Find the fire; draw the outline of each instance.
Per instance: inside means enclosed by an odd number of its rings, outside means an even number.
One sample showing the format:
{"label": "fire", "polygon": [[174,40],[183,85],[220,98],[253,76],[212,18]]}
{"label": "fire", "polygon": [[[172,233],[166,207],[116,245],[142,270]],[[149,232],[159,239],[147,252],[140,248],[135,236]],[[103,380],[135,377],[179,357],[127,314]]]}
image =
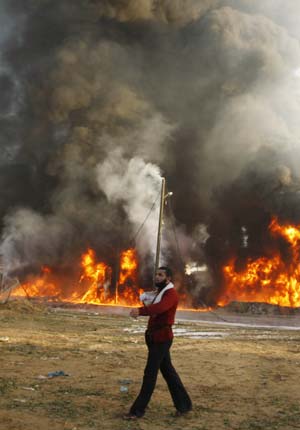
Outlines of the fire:
{"label": "fire", "polygon": [[95,304],[108,303],[114,303],[113,299],[110,297],[110,293],[109,288],[111,284],[111,275],[112,271],[109,266],[102,262],[97,263],[95,260],[96,258],[95,253],[92,249],[88,249],[87,253],[82,255],[81,262],[81,266],[83,270],[83,273],[80,278],[80,283],[85,283],[87,286],[87,291],[81,296],[77,293],[72,294],[72,299],[81,303],[91,303]]}
{"label": "fire", "polygon": [[[223,278],[223,289],[217,304],[223,306],[232,301],[264,302],[281,306],[300,307],[300,227],[289,224],[281,225],[275,217],[269,224],[270,238],[272,242],[272,250],[268,249],[268,254],[256,259],[247,258],[242,269],[237,268],[237,258],[233,258],[222,268]],[[67,302],[106,305],[140,306],[139,296],[142,291],[138,285],[138,258],[135,249],[129,249],[122,252],[119,259],[118,273],[113,274],[112,268],[102,261],[98,261],[95,251],[89,248],[82,256],[73,272],[78,273],[77,280],[71,282],[54,273],[53,269],[46,266],[42,267],[40,276],[35,278],[31,277],[22,285],[13,291],[14,296],[44,297],[51,300],[58,300]],[[181,303],[188,303],[188,297],[181,296]]]}
{"label": "fire", "polygon": [[255,302],[264,302],[281,306],[296,307],[300,307],[300,226],[286,225],[280,225],[277,219],[273,218],[269,226],[270,234],[274,239],[279,238],[285,242],[288,250],[287,255],[283,256],[279,250],[273,251],[272,257],[262,257],[254,260],[248,259],[245,268],[241,271],[236,271],[236,259],[231,260],[223,269],[223,273],[225,285],[224,292],[219,301],[218,305],[222,306],[233,300]]}
{"label": "fire", "polygon": [[120,269],[120,276],[119,283],[124,285],[130,276],[133,281],[136,281],[137,262],[137,258],[136,251],[133,249],[129,249],[129,250],[122,252],[121,256]]}
{"label": "fire", "polygon": [[13,296],[20,297],[35,297],[37,296],[42,297],[46,297],[50,298],[55,299],[61,294],[60,288],[56,286],[53,282],[49,281],[49,276],[51,273],[51,269],[44,265],[41,269],[41,276],[38,278],[29,279],[27,282],[23,284],[13,291]]}
{"label": "fire", "polygon": [[140,306],[139,296],[143,291],[135,286],[137,286],[137,267],[138,269],[137,256],[135,249],[129,249],[129,250],[122,252],[120,260],[120,274],[119,278],[118,287],[116,291],[116,296],[118,303],[123,305],[129,303]]}
{"label": "fire", "polygon": [[30,280],[13,291],[13,296],[44,297],[69,302],[78,303],[132,306],[140,305],[139,298],[141,291],[138,287],[138,274],[137,276],[138,262],[137,255],[135,249],[129,249],[121,253],[119,277],[114,288],[112,284],[112,268],[103,262],[97,262],[95,251],[90,248],[81,256],[80,267],[80,276],[78,281],[74,283],[71,293],[67,294],[63,286],[63,281],[57,279],[50,268],[46,266],[42,267],[40,276]]}

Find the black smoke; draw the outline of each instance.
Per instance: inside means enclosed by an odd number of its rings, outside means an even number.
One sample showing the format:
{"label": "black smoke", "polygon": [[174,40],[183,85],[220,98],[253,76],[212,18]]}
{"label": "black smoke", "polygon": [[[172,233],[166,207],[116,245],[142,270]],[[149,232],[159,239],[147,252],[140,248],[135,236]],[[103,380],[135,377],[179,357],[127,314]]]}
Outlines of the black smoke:
{"label": "black smoke", "polygon": [[[155,200],[160,188],[159,175],[164,175],[174,194],[172,202],[179,244],[167,238],[163,258],[170,264],[182,260],[208,264],[212,278],[204,293],[196,285],[194,296],[214,296],[221,283],[220,267],[232,254],[241,252],[243,257],[264,253],[264,232],[272,214],[295,221],[299,219],[298,196],[299,119],[300,65],[299,32],[296,17],[300,7],[293,2],[209,0],[205,1],[155,0],[77,0],[32,0],[28,2],[5,0],[0,7],[3,36],[0,42],[0,124],[1,205],[0,210],[2,239],[1,250],[8,271],[21,272],[27,266],[37,268],[43,264],[66,266],[90,245],[96,250],[98,256],[113,265],[117,251],[128,246]],[[143,266],[153,261],[156,218],[137,244]],[[241,246],[244,228],[249,236],[247,248]],[[283,172],[287,172],[288,180],[282,179]],[[178,260],[178,248],[182,254]]]}

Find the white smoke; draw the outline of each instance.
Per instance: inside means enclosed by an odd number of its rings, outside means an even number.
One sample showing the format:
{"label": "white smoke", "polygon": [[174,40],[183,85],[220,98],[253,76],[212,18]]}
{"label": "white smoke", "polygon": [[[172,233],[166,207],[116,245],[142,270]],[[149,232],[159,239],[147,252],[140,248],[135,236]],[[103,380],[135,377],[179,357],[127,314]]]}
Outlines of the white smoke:
{"label": "white smoke", "polygon": [[[140,235],[139,234],[137,245],[139,250],[142,255],[150,251],[154,255],[155,251],[157,234],[161,184],[162,180],[159,167],[151,163],[147,163],[141,158],[137,156],[127,160],[123,155],[122,150],[116,149],[110,153],[104,162],[98,164],[97,169],[97,179],[99,187],[105,194],[111,203],[121,203],[133,227],[132,231],[136,233],[146,220]],[[151,213],[148,219],[146,217]],[[152,213],[150,212],[153,207]]]}

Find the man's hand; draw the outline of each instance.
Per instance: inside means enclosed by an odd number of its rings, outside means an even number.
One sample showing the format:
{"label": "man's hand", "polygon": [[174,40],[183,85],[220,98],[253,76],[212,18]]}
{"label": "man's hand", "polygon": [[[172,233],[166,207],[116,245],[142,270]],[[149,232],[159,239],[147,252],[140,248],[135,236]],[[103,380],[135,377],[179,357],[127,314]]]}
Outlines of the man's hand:
{"label": "man's hand", "polygon": [[137,318],[139,315],[139,309],[137,308],[135,308],[130,311],[130,316],[133,318]]}

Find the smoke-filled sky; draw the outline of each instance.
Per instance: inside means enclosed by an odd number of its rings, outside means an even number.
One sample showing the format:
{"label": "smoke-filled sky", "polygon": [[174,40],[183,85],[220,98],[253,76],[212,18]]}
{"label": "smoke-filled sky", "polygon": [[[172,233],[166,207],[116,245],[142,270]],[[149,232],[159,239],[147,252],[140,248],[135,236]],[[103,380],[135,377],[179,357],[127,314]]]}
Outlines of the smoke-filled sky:
{"label": "smoke-filled sky", "polygon": [[[269,197],[281,186],[293,186],[299,181],[300,131],[300,4],[298,0],[32,0],[0,0],[0,123],[0,194],[0,210],[2,234],[1,250],[8,270],[17,272],[28,266],[38,268],[41,264],[66,265],[89,245],[95,248],[99,256],[106,256],[127,245],[147,215],[160,190],[160,175],[165,176],[169,187],[174,193],[172,198],[179,237],[186,260],[203,238],[203,225],[213,237],[217,230],[227,229],[232,219],[228,214],[239,214],[239,201],[245,214],[245,198],[255,191],[266,197],[265,213],[275,210],[278,199]],[[156,218],[151,220],[137,246],[142,257],[154,249]]]}

